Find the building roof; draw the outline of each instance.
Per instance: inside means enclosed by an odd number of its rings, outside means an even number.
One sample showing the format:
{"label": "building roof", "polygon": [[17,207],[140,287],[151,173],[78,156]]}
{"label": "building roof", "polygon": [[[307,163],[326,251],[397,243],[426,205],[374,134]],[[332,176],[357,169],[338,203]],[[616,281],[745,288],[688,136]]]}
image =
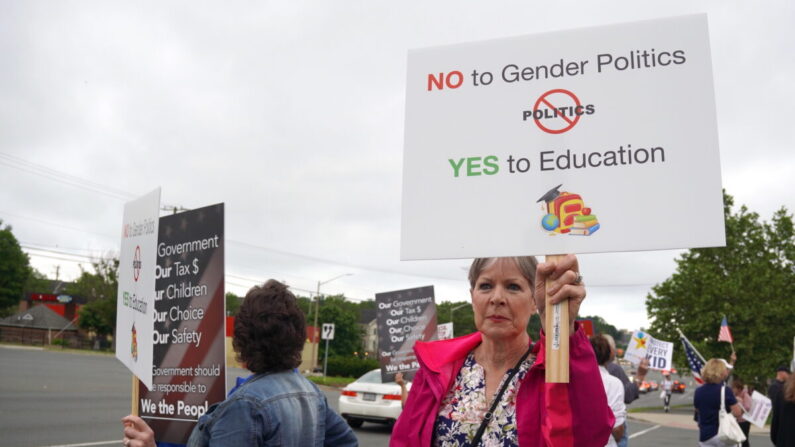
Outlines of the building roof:
{"label": "building roof", "polygon": [[62,330],[70,330],[74,331],[78,329],[73,323],[58,314],[43,304],[39,304],[27,310],[5,318],[0,319],[0,326],[5,326],[31,328]]}

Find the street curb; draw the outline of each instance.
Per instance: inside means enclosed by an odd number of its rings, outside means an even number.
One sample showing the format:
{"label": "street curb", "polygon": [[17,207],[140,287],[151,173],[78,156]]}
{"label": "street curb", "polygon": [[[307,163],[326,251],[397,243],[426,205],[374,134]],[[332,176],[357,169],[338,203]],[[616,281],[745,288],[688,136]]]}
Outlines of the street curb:
{"label": "street curb", "polygon": [[[663,426],[698,431],[698,424],[692,419],[692,415],[687,415],[671,413],[629,413],[628,418],[636,421],[657,424]],[[769,425],[762,429],[752,424],[750,434],[753,435],[769,435]]]}

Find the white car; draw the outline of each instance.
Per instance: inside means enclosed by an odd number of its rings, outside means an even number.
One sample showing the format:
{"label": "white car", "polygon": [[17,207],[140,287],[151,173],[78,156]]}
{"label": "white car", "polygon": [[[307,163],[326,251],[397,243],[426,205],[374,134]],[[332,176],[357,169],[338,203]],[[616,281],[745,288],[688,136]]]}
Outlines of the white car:
{"label": "white car", "polygon": [[[341,393],[338,406],[339,412],[352,428],[360,427],[364,421],[383,423],[394,423],[402,412],[400,386],[394,382],[382,383],[380,368],[368,372],[355,381],[346,386]],[[407,390],[410,389],[411,383],[407,381]]]}

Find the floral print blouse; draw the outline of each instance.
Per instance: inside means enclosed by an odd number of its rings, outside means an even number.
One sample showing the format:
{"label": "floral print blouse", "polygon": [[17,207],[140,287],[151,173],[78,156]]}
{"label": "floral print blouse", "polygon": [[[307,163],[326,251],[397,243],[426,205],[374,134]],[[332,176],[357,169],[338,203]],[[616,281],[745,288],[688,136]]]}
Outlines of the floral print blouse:
{"label": "floral print blouse", "polygon": [[[460,446],[469,446],[492,402],[486,402],[484,368],[475,361],[474,353],[470,352],[458,374],[454,385],[442,401],[435,425],[433,445],[437,447]],[[518,446],[518,436],[516,426],[516,399],[518,384],[536,360],[531,354],[520,366],[519,371],[512,379],[495,410],[493,417],[486,429],[479,445],[485,447],[499,446],[503,447]],[[508,375],[507,372],[494,394],[501,388]]]}

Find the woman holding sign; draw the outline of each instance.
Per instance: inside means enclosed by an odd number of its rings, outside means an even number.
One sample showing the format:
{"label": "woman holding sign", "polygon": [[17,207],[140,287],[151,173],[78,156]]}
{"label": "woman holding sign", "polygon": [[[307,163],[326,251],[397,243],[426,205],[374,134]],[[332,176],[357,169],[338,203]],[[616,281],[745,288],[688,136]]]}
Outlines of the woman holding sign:
{"label": "woman holding sign", "polygon": [[[390,446],[516,445],[529,446],[561,445],[602,447],[608,442],[614,419],[608,404],[593,350],[583,330],[574,322],[579,308],[586,295],[576,257],[570,254],[556,263],[538,263],[534,257],[499,258],[479,258],[474,260],[469,271],[470,291],[477,333],[448,340],[416,344],[414,348],[421,366],[415,377],[404,409],[393,430]],[[548,293],[553,304],[568,300],[570,320],[570,384],[545,384],[544,355],[544,332],[533,346],[526,329],[532,313],[540,313],[543,326],[545,311],[545,298]]]}
{"label": "woman holding sign", "polygon": [[701,376],[705,383],[697,388],[694,394],[694,405],[697,411],[699,431],[699,447],[721,447],[733,445],[722,442],[718,437],[719,421],[719,414],[722,401],[726,411],[737,417],[742,415],[742,410],[732,390],[725,386],[724,382],[730,373],[723,359],[713,358],[706,362],[701,372]]}
{"label": "woman holding sign", "polygon": [[[188,447],[219,446],[336,446],[355,447],[359,443],[348,425],[330,408],[322,391],[295,370],[301,362],[301,354],[306,336],[305,316],[299,308],[295,297],[284,284],[274,280],[270,280],[262,286],[256,286],[249,290],[235,320],[233,345],[240,361],[254,374],[232,391],[227,399],[210,407],[207,413],[200,417],[188,441]],[[122,420],[124,424],[124,445],[130,447],[155,447],[155,435],[143,419],[130,414]]]}

